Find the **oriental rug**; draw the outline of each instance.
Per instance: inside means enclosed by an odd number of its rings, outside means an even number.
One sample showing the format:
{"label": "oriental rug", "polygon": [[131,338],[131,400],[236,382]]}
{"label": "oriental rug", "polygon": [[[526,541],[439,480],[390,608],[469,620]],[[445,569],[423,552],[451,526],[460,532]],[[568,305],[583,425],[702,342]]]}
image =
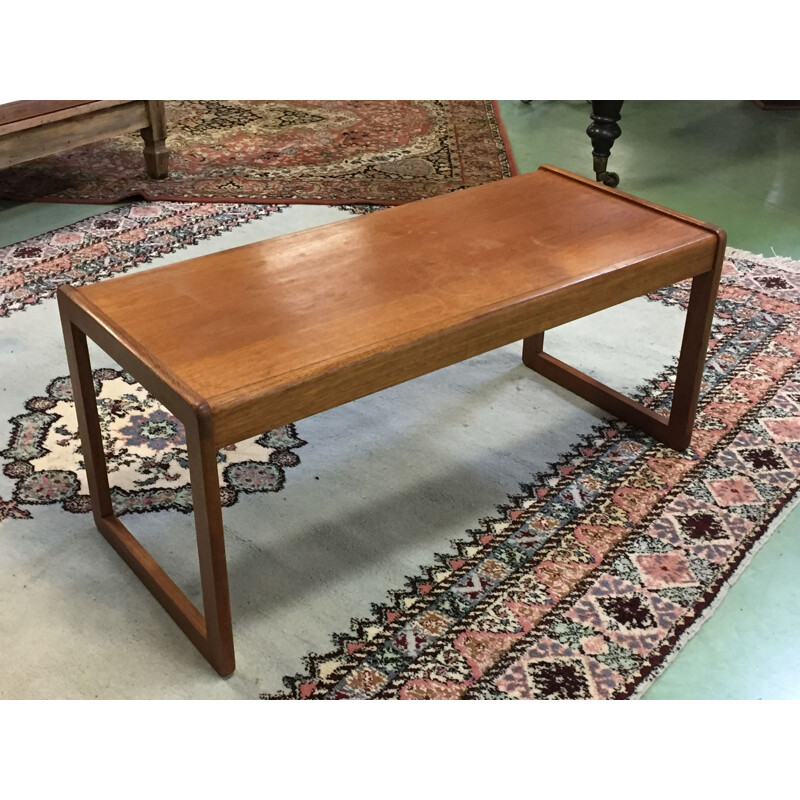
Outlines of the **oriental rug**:
{"label": "oriental rug", "polygon": [[[286,693],[261,695],[265,699],[619,699],[638,696],[674,656],[681,644],[693,633],[796,496],[800,471],[800,263],[728,250],[692,446],[677,453],[618,420],[610,420],[580,439],[548,472],[532,476],[495,516],[484,521],[384,602],[374,604],[372,617],[353,621],[351,631],[333,637],[334,650],[305,657],[306,672],[285,679]],[[675,376],[674,364],[644,386],[638,398],[656,411],[668,413]],[[687,307],[689,282],[651,294],[652,302]]]}
{"label": "oriental rug", "polygon": [[[679,454],[559,391],[521,365],[514,345],[224,449],[219,456],[238,658],[237,673],[221,682],[97,533],[91,518],[54,294],[58,284],[89,282],[363,213],[363,206],[133,203],[0,250],[0,632],[6,657],[0,667],[0,697],[528,698],[625,698],[639,696],[705,619],[796,498],[800,465],[800,263],[728,250],[692,446]],[[184,436],[180,424],[117,365],[92,355],[116,509],[179,584],[199,603]],[[679,285],[621,306],[611,326],[574,330],[565,338],[605,372],[597,377],[665,412],[674,378],[673,349],[660,341],[681,328],[688,287]],[[636,370],[623,360],[632,339],[645,348],[650,335],[654,349]],[[602,339],[624,329],[619,351]],[[617,378],[631,374],[636,385],[620,385]],[[33,636],[35,664],[24,649]]]}
{"label": "oriental rug", "polygon": [[0,198],[21,201],[108,203],[139,195],[147,200],[276,203],[360,203],[393,205],[509,177],[516,172],[496,104],[486,101],[167,101],[169,176],[163,180],[149,179],[144,170],[141,138],[137,132],[98,142],[0,171]]}

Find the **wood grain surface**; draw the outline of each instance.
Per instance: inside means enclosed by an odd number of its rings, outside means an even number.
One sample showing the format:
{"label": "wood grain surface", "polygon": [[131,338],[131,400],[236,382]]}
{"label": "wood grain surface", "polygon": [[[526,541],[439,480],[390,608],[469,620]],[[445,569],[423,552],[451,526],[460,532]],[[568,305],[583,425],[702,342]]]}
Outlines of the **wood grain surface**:
{"label": "wood grain surface", "polygon": [[714,232],[608,191],[604,192],[547,169],[511,179],[159,268],[84,287],[75,291],[74,300],[116,335],[123,336],[136,357],[150,362],[204,399],[216,421],[218,447],[238,440],[582,316],[709,269],[718,243]]}

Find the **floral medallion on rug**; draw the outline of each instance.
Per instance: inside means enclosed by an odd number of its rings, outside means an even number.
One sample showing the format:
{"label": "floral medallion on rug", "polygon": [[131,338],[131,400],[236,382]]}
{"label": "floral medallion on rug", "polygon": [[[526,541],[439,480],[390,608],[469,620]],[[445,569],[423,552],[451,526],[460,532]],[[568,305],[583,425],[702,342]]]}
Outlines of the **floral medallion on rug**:
{"label": "floral medallion on rug", "polygon": [[[191,513],[192,503],[188,456],[183,425],[147,393],[139,384],[123,371],[105,368],[94,371],[104,449],[109,476],[113,484],[112,499],[117,514],[170,509]],[[27,400],[26,413],[13,417],[11,440],[0,456],[9,460],[4,467],[4,474],[17,480],[13,499],[21,505],[60,504],[67,511],[79,513],[91,510],[71,384],[68,375],[53,380],[42,395]],[[284,468],[296,465],[300,460],[293,450],[307,443],[297,437],[294,425],[289,425],[222,449],[217,456],[223,506],[233,505],[240,493],[278,491],[285,484]]]}
{"label": "floral medallion on rug", "polygon": [[[60,284],[79,285],[123,273],[143,263],[282,210],[277,205],[178,203],[133,203],[19,243],[0,248],[0,318],[15,314],[54,296]],[[184,427],[124,371],[109,368],[94,370],[106,459],[113,484],[112,496],[117,514],[171,509],[190,514],[192,505]],[[90,506],[70,380],[66,374],[53,377],[10,421],[12,434],[0,452],[3,473],[16,482],[11,500],[0,499],[0,517],[31,518],[31,512],[23,506],[55,504],[72,513],[89,512]],[[232,506],[242,493],[279,491],[285,481],[285,469],[300,462],[295,450],[305,444],[291,424],[221,450],[218,456],[223,505]]]}
{"label": "floral medallion on rug", "polygon": [[113,202],[138,195],[150,200],[280,203],[368,204],[393,205],[485,183],[513,175],[515,170],[498,111],[491,101],[166,101],[170,176],[163,180],[149,179],[144,170],[141,138],[137,132],[98,142],[0,171],[0,197],[8,199],[94,203]]}
{"label": "floral medallion on rug", "polygon": [[[288,692],[269,699],[560,699],[627,698],[640,694],[697,626],[770,532],[797,492],[800,467],[800,264],[783,259],[763,259],[744,252],[728,251],[692,446],[678,453],[614,419],[580,442],[547,474],[538,475],[492,519],[488,519],[400,591],[390,592],[390,602],[375,605],[373,618],[353,621],[351,632],[334,637],[334,651],[306,657],[306,672],[284,680]],[[668,411],[675,372],[670,368],[642,390],[640,399],[655,410]],[[654,293],[652,301],[687,306],[687,284]]]}

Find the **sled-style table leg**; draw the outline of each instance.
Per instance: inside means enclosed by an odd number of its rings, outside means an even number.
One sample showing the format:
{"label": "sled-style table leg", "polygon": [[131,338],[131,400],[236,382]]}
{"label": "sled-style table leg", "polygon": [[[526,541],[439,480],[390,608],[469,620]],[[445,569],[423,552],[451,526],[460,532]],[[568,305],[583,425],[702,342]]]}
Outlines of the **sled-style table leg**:
{"label": "sled-style table leg", "polygon": [[86,335],[67,317],[62,317],[64,333],[86,472],[95,523],[100,531],[220,675],[229,675],[235,668],[234,652],[216,451],[213,440],[197,418],[183,418],[188,448],[203,601],[205,617],[194,605],[114,513],[109,486],[95,391]]}
{"label": "sled-style table leg", "polygon": [[671,410],[668,419],[543,351],[545,333],[539,333],[523,340],[522,360],[526,366],[591,403],[626,421],[665,444],[677,450],[683,450],[690,444],[696,412],[710,329],[713,317],[720,263],[715,270],[693,277],[689,306],[685,325]]}

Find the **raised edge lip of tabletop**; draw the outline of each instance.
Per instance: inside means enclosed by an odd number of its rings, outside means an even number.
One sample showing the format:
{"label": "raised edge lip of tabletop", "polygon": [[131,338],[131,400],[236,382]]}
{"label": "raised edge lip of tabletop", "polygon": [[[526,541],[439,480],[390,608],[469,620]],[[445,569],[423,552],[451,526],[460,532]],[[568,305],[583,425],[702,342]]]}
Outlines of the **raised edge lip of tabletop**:
{"label": "raised edge lip of tabletop", "polygon": [[[203,427],[210,426],[216,412],[212,409],[226,406],[230,392],[207,398],[198,393],[165,365],[147,348],[128,332],[122,330],[78,287],[67,285],[58,288],[57,295],[87,315],[110,337],[117,341],[155,377],[163,382],[169,389],[189,406],[198,421]],[[724,247],[727,233],[720,227],[618,190],[552,165],[544,164],[532,173],[542,171],[579,183],[589,188],[608,193],[613,196],[699,229],[716,237],[718,249]],[[256,380],[243,387],[237,387],[237,391],[258,386],[261,381]],[[352,222],[346,219],[328,223],[322,227]],[[504,180],[511,180],[532,174],[524,173]],[[360,359],[369,360],[369,352],[364,352]],[[442,199],[441,195],[419,201]],[[330,363],[332,371],[336,371],[337,365]],[[304,234],[308,229],[294,233]],[[116,278],[124,280],[129,275]],[[517,301],[525,300],[523,295]]]}
{"label": "raised edge lip of tabletop", "polygon": [[[164,383],[170,391],[182,400],[188,406],[202,428],[207,430],[212,425],[213,415],[209,402],[168,368],[148,349],[126,331],[121,330],[89,299],[80,291],[80,287],[65,285],[57,288],[57,297],[60,307],[66,310],[67,317],[75,324],[74,314],[70,311],[70,307],[78,309],[89,317],[104,333],[117,342],[154,377]],[[99,342],[94,343],[107,353],[105,346]],[[84,330],[85,334],[95,341],[90,332]]]}
{"label": "raised edge lip of tabletop", "polygon": [[580,183],[596,190],[605,192],[643,207],[688,224],[700,228],[717,236],[719,242],[724,245],[727,239],[726,231],[722,227],[706,221],[653,202],[640,197],[606,185],[600,182],[585,177],[556,166],[548,164],[542,164],[535,171],[546,171]]}

